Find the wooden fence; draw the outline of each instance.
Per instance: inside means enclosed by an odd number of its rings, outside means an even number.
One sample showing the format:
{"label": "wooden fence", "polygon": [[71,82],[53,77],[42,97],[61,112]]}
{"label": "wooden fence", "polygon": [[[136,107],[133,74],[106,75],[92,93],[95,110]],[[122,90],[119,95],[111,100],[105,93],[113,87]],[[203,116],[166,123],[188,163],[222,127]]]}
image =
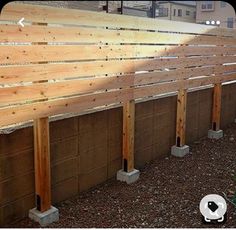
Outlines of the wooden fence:
{"label": "wooden fence", "polygon": [[[132,171],[134,167],[133,161],[135,100],[169,92],[178,92],[176,130],[176,146],[183,146],[185,142],[185,126],[187,89],[214,84],[214,98],[212,114],[212,128],[217,131],[220,127],[221,83],[236,80],[236,34],[235,30],[203,25],[137,17],[49,7],[15,3],[9,3],[2,10],[0,20],[0,127],[34,119],[36,193],[38,210],[44,211],[50,208],[50,159],[48,117],[61,114],[79,112],[100,106],[105,106],[117,103],[122,103],[124,109],[123,124],[123,170]],[[26,24],[23,28],[15,23],[24,16]]]}

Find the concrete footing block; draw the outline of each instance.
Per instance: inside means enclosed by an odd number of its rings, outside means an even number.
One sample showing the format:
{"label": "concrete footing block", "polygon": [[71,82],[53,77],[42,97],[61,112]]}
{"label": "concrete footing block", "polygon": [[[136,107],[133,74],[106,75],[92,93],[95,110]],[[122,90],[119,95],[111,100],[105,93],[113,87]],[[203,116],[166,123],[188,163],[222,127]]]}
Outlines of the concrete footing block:
{"label": "concrete footing block", "polygon": [[183,157],[187,154],[189,153],[189,146],[185,145],[181,147],[177,147],[175,144],[174,146],[172,146],[171,150],[171,154],[174,156],[179,157]]}
{"label": "concrete footing block", "polygon": [[209,130],[208,133],[208,138],[213,139],[219,139],[223,137],[223,130],[213,131],[215,130]]}
{"label": "concrete footing block", "polygon": [[41,212],[34,208],[29,211],[29,218],[37,222],[43,227],[45,227],[50,224],[59,220],[59,213],[58,209],[52,206],[50,206],[52,207],[48,210],[44,212]]}
{"label": "concrete footing block", "polygon": [[133,183],[139,179],[140,171],[135,169],[134,169],[130,172],[126,172],[122,170],[124,169],[122,169],[118,171],[117,174],[117,180],[124,182],[127,182],[125,183],[129,184]]}

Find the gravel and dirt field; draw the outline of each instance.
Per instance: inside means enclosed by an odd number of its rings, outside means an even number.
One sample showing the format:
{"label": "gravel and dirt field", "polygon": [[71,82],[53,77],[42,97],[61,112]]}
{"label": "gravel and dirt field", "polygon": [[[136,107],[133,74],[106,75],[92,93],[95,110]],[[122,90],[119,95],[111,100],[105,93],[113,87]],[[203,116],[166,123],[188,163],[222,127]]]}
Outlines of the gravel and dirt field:
{"label": "gravel and dirt field", "polygon": [[[117,181],[113,179],[90,190],[79,195],[79,196],[55,205],[60,210],[60,221],[52,224],[48,227],[113,227],[175,227],[236,227],[236,208],[228,200],[228,219],[225,224],[217,225],[206,225],[201,222],[201,215],[199,211],[199,203],[203,196],[211,193],[222,195],[225,193],[228,198],[232,198],[236,189],[236,124],[233,124],[224,131],[225,135],[223,139],[217,141],[204,138],[190,145],[190,154],[181,159],[170,156],[168,158],[156,160],[147,165],[142,169],[140,178],[136,183],[129,185]],[[39,225],[26,218],[24,220],[5,227],[39,227]]]}

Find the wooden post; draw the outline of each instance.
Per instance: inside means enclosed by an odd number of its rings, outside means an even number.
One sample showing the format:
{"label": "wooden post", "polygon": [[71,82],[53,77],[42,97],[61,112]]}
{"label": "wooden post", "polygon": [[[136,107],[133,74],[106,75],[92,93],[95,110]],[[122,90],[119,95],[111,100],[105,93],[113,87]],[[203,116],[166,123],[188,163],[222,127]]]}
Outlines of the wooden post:
{"label": "wooden post", "polygon": [[[217,64],[217,68],[215,70],[215,82],[213,92],[213,97],[212,114],[212,130],[214,131],[218,131],[220,130],[220,126],[221,108],[221,100],[222,88],[222,84],[218,81],[217,77],[218,77],[223,74],[222,69],[222,64]],[[223,52],[216,56],[218,56],[222,57],[223,60]],[[224,45],[221,45],[220,46],[223,50]]]}
{"label": "wooden post", "polygon": [[42,118],[34,120],[34,150],[35,172],[35,177],[36,201],[37,209],[41,212],[47,211],[47,210],[51,208],[51,186],[50,163],[50,155],[49,132],[49,121],[47,117],[46,118]]}
{"label": "wooden post", "polygon": [[125,172],[129,172],[133,170],[134,168],[134,124],[135,108],[135,104],[134,100],[130,100],[132,101],[126,102],[123,106],[123,169]]}
{"label": "wooden post", "polygon": [[213,98],[213,102],[212,119],[212,130],[216,131],[220,130],[220,123],[221,107],[221,101],[222,87],[221,83],[216,83],[214,86]]}
{"label": "wooden post", "polygon": [[[41,118],[34,120],[34,149],[35,171],[35,179],[36,201],[36,209],[42,212],[46,211],[51,208],[51,190],[50,157],[50,152],[49,129],[49,117],[44,117],[46,118]],[[47,42],[40,42],[36,43],[31,44],[38,45],[47,45]],[[32,23],[35,25],[47,26],[47,23]],[[47,82],[47,80],[44,80],[35,82],[33,83],[40,83]],[[44,64],[48,62],[38,62],[38,64]],[[47,98],[40,100],[41,101],[49,100]]]}
{"label": "wooden post", "polygon": [[176,145],[177,147],[181,147],[185,145],[185,138],[186,120],[186,112],[187,94],[187,90],[185,89],[181,89],[178,91],[177,102],[177,112],[176,129]]}
{"label": "wooden post", "polygon": [[[185,145],[185,140],[186,122],[186,112],[187,94],[187,88],[186,90],[183,86],[179,89],[177,97],[177,106],[176,125],[176,145],[177,147],[181,147]],[[179,55],[179,59],[180,58],[186,57],[185,54],[183,54]],[[184,44],[181,44],[181,47],[185,47],[188,45]],[[181,80],[182,84],[184,84],[184,80]]]}

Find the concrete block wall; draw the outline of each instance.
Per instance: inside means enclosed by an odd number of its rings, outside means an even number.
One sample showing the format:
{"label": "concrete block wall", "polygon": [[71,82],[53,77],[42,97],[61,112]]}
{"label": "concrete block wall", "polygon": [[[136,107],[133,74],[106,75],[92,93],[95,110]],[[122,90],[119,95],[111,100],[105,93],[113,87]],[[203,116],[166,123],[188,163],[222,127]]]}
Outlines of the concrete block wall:
{"label": "concrete block wall", "polygon": [[153,100],[136,104],[135,131],[135,167],[138,168],[142,167],[145,164],[156,158],[165,157],[169,155],[171,146],[175,143],[175,128],[176,100],[176,96],[172,96],[170,97],[162,98],[157,100]]}
{"label": "concrete block wall", "polygon": [[221,127],[222,129],[226,128],[229,123],[236,118],[236,82],[235,84],[231,84],[225,85],[222,89],[222,101],[221,118]]}
{"label": "concrete block wall", "polygon": [[210,89],[206,89],[199,91],[192,92],[188,93],[187,101],[186,126],[186,141],[187,143],[191,143],[201,138],[202,137],[207,135],[207,131],[211,128],[212,106],[213,94],[213,90],[211,87]]}
{"label": "concrete block wall", "polygon": [[[122,107],[112,109],[57,121],[50,122],[50,133],[52,188],[52,199],[54,204],[76,195],[80,192],[88,189],[114,176],[121,167],[122,141]],[[33,149],[33,131],[32,127],[27,127],[16,131],[10,134],[4,134],[0,135],[0,226],[20,219],[28,215],[28,210],[34,206],[34,172]],[[171,147],[175,142],[176,104],[176,96],[170,96],[136,104],[135,127],[135,167],[139,168],[154,159],[169,156]],[[187,138],[187,143],[190,143],[206,135],[211,125],[212,88],[188,93],[187,106],[187,122],[186,126]],[[222,128],[226,127],[229,123],[233,122],[236,117],[236,84],[232,84],[223,86],[222,97]]]}

